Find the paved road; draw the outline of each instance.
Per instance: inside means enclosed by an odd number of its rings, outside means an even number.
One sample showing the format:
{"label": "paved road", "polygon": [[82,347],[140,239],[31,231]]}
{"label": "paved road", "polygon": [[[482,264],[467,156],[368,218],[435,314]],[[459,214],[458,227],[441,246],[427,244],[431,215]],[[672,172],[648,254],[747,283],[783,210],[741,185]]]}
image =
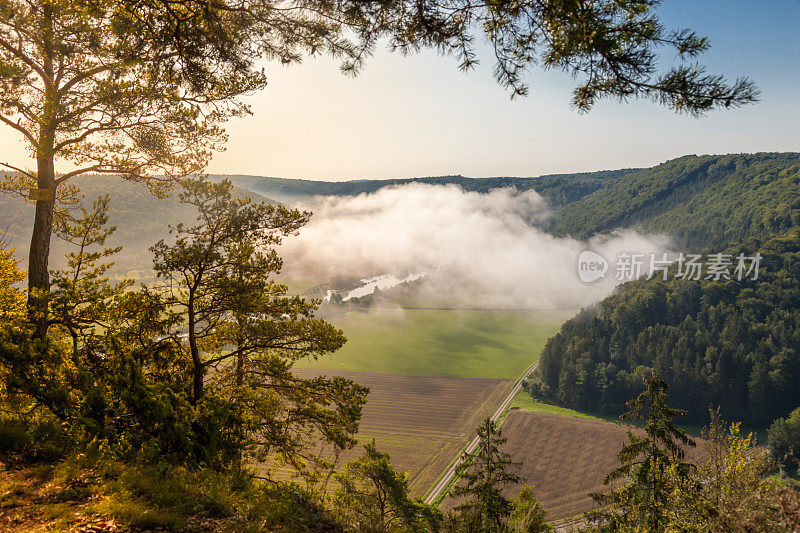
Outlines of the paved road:
{"label": "paved road", "polygon": [[[450,466],[446,473],[440,480],[429,494],[424,498],[425,503],[432,504],[439,496],[455,475],[456,470],[461,463],[461,457],[458,457]],[[524,380],[531,372],[537,368],[539,363],[537,362],[527,369],[523,375],[515,384],[491,418],[492,421],[497,421],[520,389]],[[479,444],[479,439],[476,435],[466,448],[468,454],[473,452]]]}

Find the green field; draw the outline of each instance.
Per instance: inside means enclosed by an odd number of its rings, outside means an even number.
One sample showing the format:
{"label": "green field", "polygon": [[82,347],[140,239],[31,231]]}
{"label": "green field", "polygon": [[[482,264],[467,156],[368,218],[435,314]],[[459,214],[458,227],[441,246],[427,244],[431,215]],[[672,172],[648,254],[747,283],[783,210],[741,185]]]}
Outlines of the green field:
{"label": "green field", "polygon": [[[623,422],[619,417],[615,416],[592,413],[579,411],[563,407],[540,402],[535,400],[523,390],[520,390],[510,405],[510,408],[516,407],[522,411],[538,413],[545,413],[578,418],[583,418],[597,420],[642,427],[644,422],[636,420],[627,420]],[[679,426],[689,434],[695,437],[701,436],[703,432],[703,427],[695,424],[686,424],[680,423],[680,419],[675,419]],[[766,442],[766,430],[753,430],[758,442]],[[750,430],[746,428],[743,431],[747,434]]]}
{"label": "green field", "polygon": [[603,420],[619,422],[619,420],[608,417],[597,416],[567,408],[540,402],[535,400],[524,390],[520,390],[515,397],[509,407],[512,408],[517,408],[523,411],[538,413],[544,413],[597,420]]}
{"label": "green field", "polygon": [[349,313],[329,320],[344,331],[349,341],[339,352],[316,361],[304,361],[297,364],[298,368],[460,377],[517,378],[536,360],[547,339],[558,331],[561,324],[573,315],[575,311],[529,312],[463,310],[428,310],[391,308]]}

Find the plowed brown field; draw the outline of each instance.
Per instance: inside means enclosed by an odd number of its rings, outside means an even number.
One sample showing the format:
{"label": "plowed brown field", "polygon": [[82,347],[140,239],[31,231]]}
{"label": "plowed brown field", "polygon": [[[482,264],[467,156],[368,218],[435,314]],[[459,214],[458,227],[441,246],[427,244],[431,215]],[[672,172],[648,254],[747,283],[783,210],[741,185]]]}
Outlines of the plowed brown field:
{"label": "plowed brown field", "polygon": [[[482,419],[492,414],[513,385],[513,380],[503,379],[436,377],[377,373],[336,371],[329,373],[351,379],[371,389],[359,432],[359,442],[367,442],[374,438],[379,449],[388,453],[395,468],[407,472],[412,493],[417,496],[423,496],[472,436]],[[318,375],[326,371],[296,370],[297,375]],[[362,449],[358,447],[345,455],[345,460],[361,454]]]}
{"label": "plowed brown field", "polygon": [[535,494],[548,513],[548,519],[556,519],[582,513],[594,508],[589,492],[603,492],[602,478],[618,464],[616,456],[626,439],[627,429],[622,424],[548,414],[511,411],[502,426],[502,433],[508,440],[504,448],[515,460],[524,462],[520,474],[531,484],[535,486]]}
{"label": "plowed brown field", "polygon": [[[604,492],[607,487],[602,484],[603,477],[619,464],[616,456],[627,439],[628,426],[611,422],[542,413],[533,413],[511,410],[501,427],[503,437],[508,439],[503,449],[516,460],[523,463],[519,474],[530,484],[535,485],[534,494],[548,512],[547,520],[556,520],[589,511],[595,507],[592,499],[587,495],[591,492]],[[702,442],[698,442],[698,446],[688,453],[697,460],[704,454]],[[506,490],[509,496],[517,496],[519,485]],[[446,498],[443,507],[447,509],[453,505],[452,499]],[[632,428],[636,434],[642,430]]]}

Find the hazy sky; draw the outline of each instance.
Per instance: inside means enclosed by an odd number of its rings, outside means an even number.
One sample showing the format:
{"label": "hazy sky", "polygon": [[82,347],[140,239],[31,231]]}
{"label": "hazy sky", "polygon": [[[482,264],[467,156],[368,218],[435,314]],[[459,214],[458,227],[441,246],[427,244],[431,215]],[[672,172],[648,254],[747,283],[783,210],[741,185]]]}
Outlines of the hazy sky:
{"label": "hazy sky", "polygon": [[[303,64],[287,67],[267,65],[270,87],[248,99],[255,115],[228,123],[230,140],[227,151],[216,156],[209,170],[213,172],[324,179],[386,178],[454,174],[478,177],[505,175],[518,176],[651,165],[685,154],[800,150],[800,0],[666,0],[660,11],[668,27],[690,27],[711,38],[712,50],[702,58],[711,71],[731,76],[747,75],[757,82],[763,94],[761,103],[732,111],[717,111],[697,120],[647,102],[624,104],[603,100],[587,115],[580,115],[569,106],[573,82],[567,73],[533,70],[528,77],[532,91],[529,97],[512,100],[490,76],[491,56],[483,54],[483,65],[468,74],[458,71],[455,60],[428,52],[406,58],[380,50],[356,79],[340,75],[337,62],[326,58],[306,60]],[[22,163],[23,146],[4,128],[0,132],[0,157]]]}

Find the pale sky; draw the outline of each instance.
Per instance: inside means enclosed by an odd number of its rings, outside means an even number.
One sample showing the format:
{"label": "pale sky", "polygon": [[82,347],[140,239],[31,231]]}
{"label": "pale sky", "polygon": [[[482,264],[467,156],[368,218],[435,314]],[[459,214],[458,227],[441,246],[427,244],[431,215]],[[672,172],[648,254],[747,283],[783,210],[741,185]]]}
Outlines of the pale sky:
{"label": "pale sky", "polygon": [[[530,176],[551,173],[648,166],[685,154],[800,150],[800,0],[667,0],[661,9],[663,21],[670,27],[688,26],[711,38],[712,50],[701,59],[713,73],[750,76],[762,90],[762,102],[736,110],[716,111],[701,119],[680,115],[650,102],[619,103],[603,100],[586,116],[570,108],[572,81],[567,73],[533,70],[528,77],[532,90],[530,96],[513,100],[490,76],[491,56],[484,55],[483,65],[468,74],[458,71],[455,60],[428,52],[408,57],[380,50],[356,79],[339,74],[337,62],[326,58],[307,59],[303,64],[290,66],[267,65],[270,86],[247,99],[255,114],[228,123],[229,149],[215,157],[209,172],[333,180],[408,177],[455,174],[477,177],[500,176]],[[24,163],[22,145],[5,129],[0,129],[0,159]]]}

